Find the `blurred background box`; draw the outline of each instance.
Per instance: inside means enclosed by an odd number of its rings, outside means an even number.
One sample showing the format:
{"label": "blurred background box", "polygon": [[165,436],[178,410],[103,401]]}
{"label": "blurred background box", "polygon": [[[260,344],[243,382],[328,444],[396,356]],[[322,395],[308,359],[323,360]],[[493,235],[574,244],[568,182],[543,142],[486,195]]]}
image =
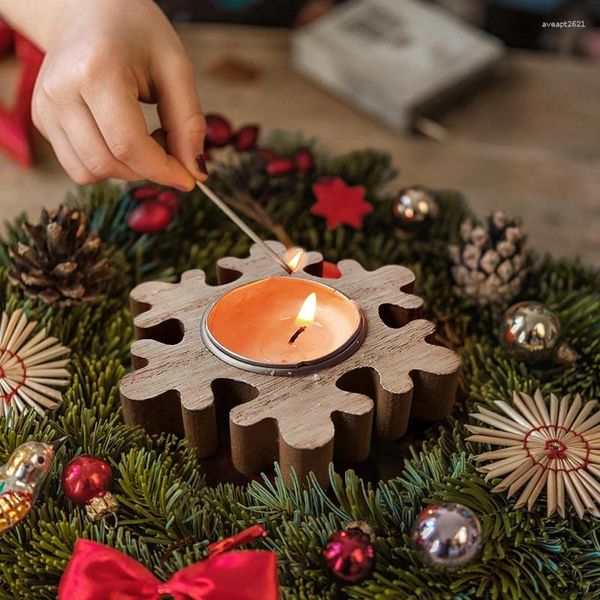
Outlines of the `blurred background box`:
{"label": "blurred background box", "polygon": [[411,130],[420,116],[470,88],[470,84],[480,79],[504,54],[503,44],[492,36],[457,19],[438,6],[410,0],[355,0],[340,6],[317,21],[297,31],[292,38],[292,63],[295,69],[353,105],[379,118],[396,131]]}

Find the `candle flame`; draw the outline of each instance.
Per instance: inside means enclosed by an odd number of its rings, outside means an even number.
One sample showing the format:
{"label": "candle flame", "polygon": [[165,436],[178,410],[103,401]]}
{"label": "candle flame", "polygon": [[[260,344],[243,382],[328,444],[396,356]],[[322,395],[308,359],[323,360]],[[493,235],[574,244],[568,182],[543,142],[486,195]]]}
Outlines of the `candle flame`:
{"label": "candle flame", "polygon": [[316,315],[317,307],[317,296],[315,292],[313,292],[308,295],[303,304],[297,316],[296,321],[297,325],[305,326],[311,324],[314,320]]}
{"label": "candle flame", "polygon": [[302,249],[298,249],[291,257],[288,261],[287,263],[290,268],[291,268],[293,272],[297,271],[300,265],[300,262],[302,258],[304,253]]}

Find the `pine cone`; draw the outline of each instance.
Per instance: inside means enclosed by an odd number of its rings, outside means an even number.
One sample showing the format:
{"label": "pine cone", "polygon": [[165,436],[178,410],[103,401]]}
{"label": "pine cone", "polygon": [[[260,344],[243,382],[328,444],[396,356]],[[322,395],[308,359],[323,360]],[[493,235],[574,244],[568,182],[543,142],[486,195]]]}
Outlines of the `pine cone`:
{"label": "pine cone", "polygon": [[13,285],[21,287],[27,296],[39,298],[46,303],[56,303],[60,306],[67,306],[96,299],[103,292],[106,281],[114,274],[107,259],[102,257],[102,243],[96,231],[90,232],[87,215],[80,211],[60,205],[58,210],[52,211],[42,210],[39,225],[32,225],[26,222],[24,236],[29,239],[18,242],[17,246],[10,249],[12,264],[9,274],[9,280]]}
{"label": "pine cone", "polygon": [[456,284],[455,289],[460,296],[470,298],[481,304],[507,304],[518,295],[528,271],[529,253],[525,246],[526,238],[520,227],[520,223],[517,219],[509,220],[503,212],[497,210],[487,217],[485,226],[468,219],[461,224],[460,234],[463,241],[462,245],[451,245],[449,249],[453,265],[451,271]]}

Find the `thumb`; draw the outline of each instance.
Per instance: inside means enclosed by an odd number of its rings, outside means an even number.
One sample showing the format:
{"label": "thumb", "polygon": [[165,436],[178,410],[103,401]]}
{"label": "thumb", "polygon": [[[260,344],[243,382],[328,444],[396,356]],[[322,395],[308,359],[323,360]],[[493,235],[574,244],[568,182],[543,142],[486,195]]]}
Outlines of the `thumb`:
{"label": "thumb", "polygon": [[199,97],[196,89],[193,69],[186,57],[176,68],[171,67],[160,72],[154,77],[158,102],[158,112],[162,128],[166,137],[166,144],[168,152],[179,160],[196,180],[205,181],[207,177],[207,173],[204,155],[204,139],[206,131],[206,125]]}

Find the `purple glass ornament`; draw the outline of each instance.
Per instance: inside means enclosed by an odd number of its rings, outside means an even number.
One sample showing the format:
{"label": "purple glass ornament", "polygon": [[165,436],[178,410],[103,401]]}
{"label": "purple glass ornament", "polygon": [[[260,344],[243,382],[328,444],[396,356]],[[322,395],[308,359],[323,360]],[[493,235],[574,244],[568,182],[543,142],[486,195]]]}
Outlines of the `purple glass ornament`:
{"label": "purple glass ornament", "polygon": [[369,535],[360,529],[356,528],[350,528],[344,531],[334,533],[329,539],[325,545],[322,553],[325,564],[334,577],[343,583],[358,584],[369,576],[375,567],[375,551]]}

